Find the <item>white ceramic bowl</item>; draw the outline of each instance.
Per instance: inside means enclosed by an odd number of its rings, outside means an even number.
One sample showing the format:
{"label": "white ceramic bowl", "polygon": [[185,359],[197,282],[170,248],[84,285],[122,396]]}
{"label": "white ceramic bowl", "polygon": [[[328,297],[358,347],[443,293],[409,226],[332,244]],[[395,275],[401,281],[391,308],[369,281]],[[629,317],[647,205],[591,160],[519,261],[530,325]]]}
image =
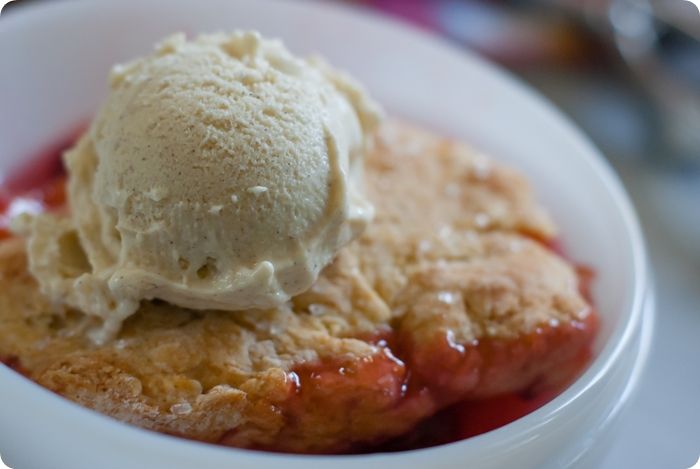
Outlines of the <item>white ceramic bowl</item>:
{"label": "white ceramic bowl", "polygon": [[644,248],[636,216],[619,182],[596,149],[551,106],[518,82],[481,60],[429,36],[386,19],[332,5],[312,2],[207,0],[201,1],[73,1],[36,4],[0,20],[0,171],[6,171],[91,116],[106,90],[106,75],[112,64],[149,51],[155,41],[175,31],[200,32],[250,27],[281,38],[297,53],[319,52],[357,76],[390,111],[465,140],[527,173],[540,197],[562,227],[562,238],[570,255],[594,266],[598,274],[593,292],[603,320],[594,361],[584,375],[564,393],[534,413],[487,434],[445,446],[403,453],[332,457],[314,457],[277,455],[223,448],[181,440],[127,426],[67,402],[0,365],[0,454],[15,469],[154,468],[234,467],[239,468],[322,468],[333,462],[336,467],[409,467],[538,468],[593,467],[609,440],[618,416],[636,383],[648,349],[653,303]]}

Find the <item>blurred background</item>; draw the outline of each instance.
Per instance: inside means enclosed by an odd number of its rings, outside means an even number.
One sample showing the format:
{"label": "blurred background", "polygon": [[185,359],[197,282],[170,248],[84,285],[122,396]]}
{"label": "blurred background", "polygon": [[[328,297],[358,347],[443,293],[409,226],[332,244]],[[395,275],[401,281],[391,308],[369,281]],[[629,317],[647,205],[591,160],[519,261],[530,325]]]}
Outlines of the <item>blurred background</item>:
{"label": "blurred background", "polygon": [[[642,220],[654,268],[658,295],[658,310],[652,354],[638,394],[629,411],[630,415],[603,468],[689,468],[700,456],[700,347],[697,340],[700,335],[700,14],[695,0],[321,0],[337,2],[397,18],[429,31],[502,65],[548,97],[587,133],[618,171],[633,199]],[[40,0],[19,0],[7,5],[4,14]]]}
{"label": "blurred background", "polygon": [[690,468],[700,457],[700,243],[700,24],[699,1],[669,0],[346,0],[341,3],[382,12],[438,34],[499,64],[533,86],[566,113],[600,148],[623,180],[638,210],[648,243],[657,288],[658,302],[655,334],[650,359],[637,394],[623,423],[623,428],[602,469],[637,468]]}
{"label": "blurred background", "polygon": [[697,5],[684,0],[346,0],[342,3],[380,11],[441,35],[504,66],[536,88],[566,112],[594,141],[633,188],[641,209],[653,210],[656,222],[663,224],[671,241],[700,264],[700,16]]}

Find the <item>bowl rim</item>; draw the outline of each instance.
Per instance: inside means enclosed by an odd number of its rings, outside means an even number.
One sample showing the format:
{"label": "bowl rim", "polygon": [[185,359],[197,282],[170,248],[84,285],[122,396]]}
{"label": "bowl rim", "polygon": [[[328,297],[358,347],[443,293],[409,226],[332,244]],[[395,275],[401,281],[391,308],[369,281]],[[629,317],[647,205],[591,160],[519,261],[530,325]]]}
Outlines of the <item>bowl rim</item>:
{"label": "bowl rim", "polygon": [[[437,49],[442,49],[457,61],[468,60],[476,63],[510,88],[519,88],[519,93],[529,98],[531,104],[560,123],[572,145],[576,145],[604,186],[621,217],[632,254],[632,299],[630,308],[620,316],[620,321],[612,331],[609,338],[586,371],[560,395],[537,410],[517,420],[489,432],[449,444],[395,453],[376,453],[361,455],[342,455],[324,456],[268,453],[195,442],[150,431],[126,424],[85,408],[50,392],[4,366],[0,366],[0,383],[23,388],[37,399],[50,399],[53,406],[64,406],[78,418],[91,419],[94,427],[123,433],[123,437],[133,436],[145,445],[156,445],[164,448],[177,444],[178,448],[188,447],[197,452],[224,452],[234,459],[245,455],[260,462],[292,458],[314,462],[322,460],[352,460],[358,462],[381,458],[393,458],[420,453],[426,457],[449,448],[468,453],[478,448],[501,446],[509,435],[533,434],[558,417],[575,401],[579,400],[600,384],[635,338],[644,318],[646,301],[653,301],[653,287],[651,283],[644,239],[636,213],[623,185],[610,164],[588,138],[563,113],[544,97],[514,76],[474,54],[422,29],[361,7],[309,0],[302,2],[283,2],[279,0],[266,0],[279,8],[312,8],[350,17],[356,21],[372,22],[396,35],[420,36],[420,40]],[[106,0],[65,0],[61,2],[32,4],[0,20],[0,34],[10,34],[13,28],[31,27],[32,23],[40,23],[55,14],[68,14],[72,9],[103,6],[126,8],[129,2],[117,2]],[[649,344],[647,339],[640,354],[642,365],[648,352]],[[238,0],[250,4],[256,0]]]}

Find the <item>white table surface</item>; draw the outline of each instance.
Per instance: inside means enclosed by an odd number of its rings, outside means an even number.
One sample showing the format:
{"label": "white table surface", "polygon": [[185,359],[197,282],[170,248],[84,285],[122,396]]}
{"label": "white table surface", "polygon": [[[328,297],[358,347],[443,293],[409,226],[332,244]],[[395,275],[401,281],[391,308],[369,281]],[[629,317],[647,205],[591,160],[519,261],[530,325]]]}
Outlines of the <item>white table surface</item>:
{"label": "white table surface", "polygon": [[[658,174],[638,167],[636,162],[618,168],[636,205],[644,227],[655,275],[658,300],[654,339],[649,361],[639,389],[621,424],[620,433],[601,469],[633,468],[638,469],[662,469],[689,468],[697,462],[700,455],[700,347],[698,343],[700,332],[700,255],[700,246],[695,245],[695,251],[685,249],[677,242],[668,226],[660,223],[657,205],[651,198],[658,195],[653,189],[658,186]],[[700,197],[698,197],[695,214],[688,213],[689,217],[700,217]],[[700,185],[700,174],[694,181]],[[666,209],[674,210],[670,203]]]}

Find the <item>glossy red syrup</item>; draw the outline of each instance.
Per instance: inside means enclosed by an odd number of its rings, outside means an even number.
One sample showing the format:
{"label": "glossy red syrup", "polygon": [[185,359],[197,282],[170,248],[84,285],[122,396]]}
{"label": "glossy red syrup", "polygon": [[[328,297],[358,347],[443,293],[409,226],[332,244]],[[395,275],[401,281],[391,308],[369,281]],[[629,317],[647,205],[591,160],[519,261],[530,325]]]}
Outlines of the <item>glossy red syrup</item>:
{"label": "glossy red syrup", "polygon": [[[374,342],[386,348],[373,359],[353,366],[334,360],[303,364],[296,369],[297,387],[283,409],[292,420],[305,418],[304,412],[324,402],[329,413],[357,405],[346,401],[354,399],[366,406],[373,406],[369,399],[382,399],[373,407],[392,409],[379,414],[382,421],[393,418],[415,421],[420,418],[423,422],[407,430],[401,437],[386,441],[370,441],[352,448],[344,448],[333,453],[392,452],[423,448],[457,441],[493,430],[520,418],[543,406],[564,391],[583,372],[591,357],[591,344],[598,327],[597,314],[591,314],[583,321],[543,328],[527,336],[512,340],[482,340],[477,344],[457,347],[443,337],[436,337],[433,343],[417,346],[393,332]],[[544,375],[532,374],[527,363],[548,361],[551,371]],[[523,390],[517,393],[509,392],[499,393],[500,388]],[[257,448],[275,451],[289,451],[289,448]],[[365,396],[361,395],[364,389],[373,389]]]}
{"label": "glossy red syrup", "polygon": [[[417,345],[410,338],[394,331],[366,340],[380,347],[381,353],[360,363],[330,360],[300,365],[290,375],[289,397],[281,407],[288,422],[293,424],[314,417],[313,411],[332,413],[362,406],[378,410],[381,419],[422,420],[419,425],[407,428],[403,436],[387,441],[372,441],[350,448],[340,448],[334,453],[358,453],[400,451],[428,447],[456,441],[490,431],[507,424],[539,408],[561,393],[583,370],[590,360],[592,342],[598,329],[598,316],[593,312],[583,320],[554,325],[545,325],[529,335],[511,340],[483,340],[473,344],[454,344],[449,333]],[[76,133],[29,160],[32,164],[6,176],[0,191],[0,239],[11,236],[7,226],[10,216],[27,207],[35,211],[58,210],[65,206],[65,173],[60,156],[75,140]],[[594,274],[590,268],[578,267],[581,292],[591,302],[590,289]],[[541,363],[546,359],[554,371],[544,376],[534,375],[527,363]],[[0,362],[25,375],[17,357],[0,357]],[[223,437],[220,444],[236,445],[234,430]],[[563,256],[560,243],[540,240],[552,250]],[[254,448],[270,451],[295,451],[288,447]],[[499,389],[524,389],[518,393],[500,393]],[[383,424],[374,420],[366,425]]]}
{"label": "glossy red syrup", "polygon": [[1,363],[19,373],[26,376],[29,374],[26,371],[21,365],[18,357],[14,356],[8,357],[0,357],[0,363]]}
{"label": "glossy red syrup", "polygon": [[23,211],[43,211],[61,209],[65,203],[65,172],[61,157],[62,153],[73,145],[83,128],[82,125],[68,136],[27,159],[28,163],[3,175],[0,190],[0,239],[4,239],[11,235],[9,231],[9,222],[11,217]]}

